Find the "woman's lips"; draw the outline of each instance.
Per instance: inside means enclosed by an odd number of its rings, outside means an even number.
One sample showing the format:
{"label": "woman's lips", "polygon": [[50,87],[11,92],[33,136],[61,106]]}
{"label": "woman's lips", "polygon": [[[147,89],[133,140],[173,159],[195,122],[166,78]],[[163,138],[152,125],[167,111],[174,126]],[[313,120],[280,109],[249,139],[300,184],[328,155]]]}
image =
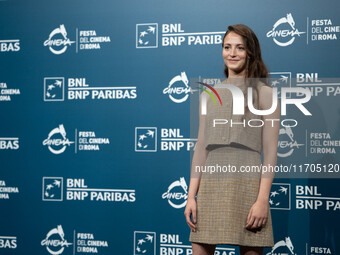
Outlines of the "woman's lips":
{"label": "woman's lips", "polygon": [[236,62],[240,60],[238,60],[227,60],[230,62]]}

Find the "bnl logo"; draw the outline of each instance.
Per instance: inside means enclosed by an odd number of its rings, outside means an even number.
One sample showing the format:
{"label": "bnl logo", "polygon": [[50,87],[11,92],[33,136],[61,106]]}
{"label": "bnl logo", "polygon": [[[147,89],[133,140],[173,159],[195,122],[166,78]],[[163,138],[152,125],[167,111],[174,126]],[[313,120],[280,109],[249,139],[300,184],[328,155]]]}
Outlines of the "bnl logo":
{"label": "bnl logo", "polygon": [[290,210],[291,208],[291,188],[289,183],[273,183],[272,185],[270,194],[269,199],[270,208],[272,209],[285,210]]}
{"label": "bnl logo", "polygon": [[63,178],[61,177],[43,177],[42,190],[42,200],[45,201],[63,201]]}
{"label": "bnl logo", "polygon": [[158,151],[157,150],[157,128],[155,127],[136,127],[135,130],[135,151],[154,152]]}
{"label": "bnl logo", "polygon": [[158,46],[158,23],[146,23],[142,24],[136,24],[136,48],[157,48]]}
{"label": "bnl logo", "polygon": [[64,78],[62,77],[51,77],[47,78],[44,78],[44,101],[64,101]]}
{"label": "bnl logo", "polygon": [[[279,90],[278,88],[278,97],[281,98],[281,88],[283,87],[292,87],[291,84],[291,72],[270,72],[271,79],[270,80],[270,85],[273,87],[280,88]],[[286,97],[289,98],[291,98],[291,93],[288,93]]]}
{"label": "bnl logo", "polygon": [[134,232],[134,255],[156,255],[156,234],[155,232],[135,231]]}

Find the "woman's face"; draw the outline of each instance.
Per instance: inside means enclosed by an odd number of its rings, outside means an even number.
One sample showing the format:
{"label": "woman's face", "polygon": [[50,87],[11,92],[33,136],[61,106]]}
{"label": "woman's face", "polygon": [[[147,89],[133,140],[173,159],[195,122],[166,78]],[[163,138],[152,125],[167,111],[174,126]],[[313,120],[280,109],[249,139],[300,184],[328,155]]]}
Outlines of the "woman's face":
{"label": "woman's face", "polygon": [[223,47],[223,58],[226,66],[228,67],[229,75],[230,76],[243,74],[245,72],[245,68],[247,55],[245,47],[242,36],[233,32],[231,32],[225,37]]}

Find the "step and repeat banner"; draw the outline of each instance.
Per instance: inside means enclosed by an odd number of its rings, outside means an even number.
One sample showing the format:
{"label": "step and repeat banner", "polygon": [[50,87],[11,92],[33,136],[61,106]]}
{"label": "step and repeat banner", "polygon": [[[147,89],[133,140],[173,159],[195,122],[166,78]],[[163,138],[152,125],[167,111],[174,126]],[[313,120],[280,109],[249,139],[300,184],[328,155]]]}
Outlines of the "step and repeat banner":
{"label": "step and repeat banner", "polygon": [[[265,249],[265,254],[340,254],[339,214],[340,210],[339,174],[340,144],[340,89],[339,74],[340,59],[339,42],[340,32],[339,3],[331,1],[278,2],[258,1],[149,1],[92,1],[88,0],[34,1],[5,0],[0,2],[0,103],[1,107],[0,146],[1,167],[0,176],[0,254],[79,255],[83,254],[156,255],[192,254],[188,228],[184,215],[190,177],[190,154],[196,146],[197,134],[190,132],[190,99],[200,93],[197,80],[213,86],[223,80],[222,39],[228,25],[244,24],[253,29],[260,41],[263,58],[270,71],[273,88],[308,88],[311,92],[312,98],[304,105],[312,115],[307,117],[296,107],[287,105],[287,114],[284,118],[298,120],[296,126],[281,125],[278,147],[278,165],[309,173],[298,179],[293,173],[287,178],[274,178],[270,198],[275,247]],[[215,254],[224,255],[240,254],[237,246],[218,246]],[[322,172],[322,177],[313,175]]]}

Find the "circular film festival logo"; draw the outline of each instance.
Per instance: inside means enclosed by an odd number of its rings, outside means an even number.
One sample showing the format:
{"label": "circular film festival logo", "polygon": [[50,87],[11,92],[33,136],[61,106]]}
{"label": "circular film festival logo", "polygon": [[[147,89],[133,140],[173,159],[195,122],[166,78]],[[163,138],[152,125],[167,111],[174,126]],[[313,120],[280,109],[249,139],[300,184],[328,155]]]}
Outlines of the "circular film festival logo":
{"label": "circular film festival logo", "polygon": [[188,187],[184,178],[185,177],[181,177],[180,180],[174,181],[168,188],[167,192],[163,193],[162,198],[164,199],[168,199],[168,203],[173,207],[177,209],[181,208],[185,206],[187,202],[188,192]]}
{"label": "circular film festival logo", "polygon": [[67,37],[67,33],[64,25],[63,24],[58,28],[54,29],[50,34],[48,39],[44,42],[44,46],[48,46],[51,52],[57,55],[64,53],[67,49],[68,46],[71,46],[72,43],[76,43],[74,41],[70,41],[69,37],[68,39]]}
{"label": "circular film festival logo", "polygon": [[[291,13],[290,13],[285,17],[280,18],[274,25],[271,31],[267,32],[267,38],[272,37],[274,42],[278,45],[284,47],[290,45],[294,42],[295,38],[296,35],[300,37],[300,35],[305,33],[307,32],[299,32],[297,28],[295,28],[295,22],[293,18]],[[288,24],[288,28],[286,28],[286,24]]]}
{"label": "circular film festival logo", "polygon": [[285,240],[282,240],[276,243],[270,252],[269,252],[265,255],[284,255],[288,254],[295,255],[297,254],[294,252],[294,247],[292,242],[290,238],[291,237],[286,237]]}
{"label": "circular film festival logo", "polygon": [[54,255],[58,255],[62,253],[64,251],[65,247],[67,247],[73,243],[68,243],[66,239],[64,237],[65,235],[61,225],[58,225],[57,228],[50,230],[47,234],[45,239],[41,241],[41,245],[46,247],[47,251],[51,254]]}
{"label": "circular film festival logo", "polygon": [[60,124],[59,127],[53,129],[49,134],[47,138],[43,141],[43,145],[46,145],[51,152],[55,154],[60,154],[64,152],[66,150],[67,146],[71,146],[70,145],[75,142],[68,140],[70,139],[66,138],[66,132],[64,127],[63,124]]}
{"label": "circular film festival logo", "polygon": [[278,144],[278,151],[277,155],[280,157],[288,157],[292,155],[295,149],[299,149],[301,147],[299,146],[304,146],[304,144],[299,144],[294,138],[294,134],[291,128],[292,127],[286,126],[288,127],[280,128],[279,132],[279,136],[281,136],[281,137]]}
{"label": "circular film festival logo", "polygon": [[163,90],[163,94],[168,94],[170,99],[174,102],[176,103],[180,103],[184,102],[188,99],[189,95],[189,93],[193,93],[194,92],[188,84],[189,84],[189,82],[187,76],[185,72],[181,72],[181,75],[178,75],[173,78],[169,83],[168,87],[167,87]]}

